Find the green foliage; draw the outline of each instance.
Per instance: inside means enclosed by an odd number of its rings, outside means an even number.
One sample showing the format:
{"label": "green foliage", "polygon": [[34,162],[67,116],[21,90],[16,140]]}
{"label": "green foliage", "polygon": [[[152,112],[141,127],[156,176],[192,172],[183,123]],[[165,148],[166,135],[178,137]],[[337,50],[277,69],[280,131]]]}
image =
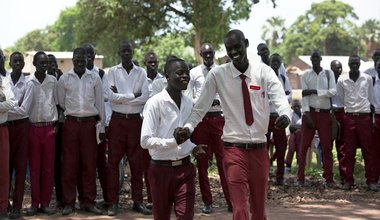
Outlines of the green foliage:
{"label": "green foliage", "polygon": [[285,30],[286,30],[284,25],[285,21],[286,20],[280,17],[271,17],[266,20],[266,22],[263,27],[263,32],[261,38],[265,41],[269,48],[270,49],[278,47],[281,42],[282,42],[284,35]]}
{"label": "green foliage", "polygon": [[358,51],[362,54],[363,54],[362,58],[367,59],[367,60],[371,58],[373,50],[377,48],[380,48],[380,20],[370,19],[366,21],[365,21],[362,26],[356,29],[356,36],[360,36],[359,37]]}
{"label": "green foliage", "polygon": [[46,31],[47,30],[37,29],[35,30],[30,32],[16,42],[14,46],[10,48],[13,51],[18,51],[22,53],[33,50],[35,51],[44,50],[50,50],[51,48],[48,43],[47,45],[48,39],[48,37]]}
{"label": "green foliage", "polygon": [[323,55],[348,55],[356,52],[357,39],[354,32],[356,25],[352,22],[358,18],[351,6],[337,0],[326,0],[319,3],[313,3],[311,9],[307,10],[305,14],[299,17],[291,27],[286,31],[284,41],[280,48],[281,54],[285,57],[285,61],[289,62],[293,58],[303,54],[310,54],[312,50],[319,49]]}

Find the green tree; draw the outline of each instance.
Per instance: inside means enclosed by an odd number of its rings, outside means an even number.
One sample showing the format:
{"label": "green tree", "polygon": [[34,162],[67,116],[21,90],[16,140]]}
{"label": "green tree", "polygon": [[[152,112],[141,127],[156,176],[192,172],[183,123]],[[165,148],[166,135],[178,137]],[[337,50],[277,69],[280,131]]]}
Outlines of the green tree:
{"label": "green tree", "polygon": [[366,21],[365,21],[362,26],[357,29],[357,36],[359,36],[360,42],[360,44],[358,44],[358,48],[357,50],[361,53],[359,54],[363,54],[363,58],[368,59],[372,56],[372,53],[375,49],[380,47],[380,20],[370,19]]}
{"label": "green tree", "polygon": [[312,50],[319,49],[323,55],[349,55],[356,52],[356,48],[357,40],[354,32],[356,25],[352,22],[358,18],[351,6],[340,1],[336,0],[326,0],[319,3],[314,3],[311,5],[311,9],[307,10],[305,14],[298,17],[294,24],[286,30],[284,42],[281,44],[280,51],[287,61],[302,54],[310,54]]}
{"label": "green tree", "polygon": [[18,40],[16,42],[10,49],[12,51],[19,51],[23,53],[27,51],[51,50],[50,46],[47,43],[47,31],[44,29],[37,29],[28,33],[24,36]]}
{"label": "green tree", "polygon": [[278,47],[281,42],[282,42],[284,34],[285,29],[284,22],[285,24],[285,19],[278,17],[274,16],[267,19],[263,27],[262,26],[263,32],[261,36],[261,37],[266,43],[269,47],[270,49]]}

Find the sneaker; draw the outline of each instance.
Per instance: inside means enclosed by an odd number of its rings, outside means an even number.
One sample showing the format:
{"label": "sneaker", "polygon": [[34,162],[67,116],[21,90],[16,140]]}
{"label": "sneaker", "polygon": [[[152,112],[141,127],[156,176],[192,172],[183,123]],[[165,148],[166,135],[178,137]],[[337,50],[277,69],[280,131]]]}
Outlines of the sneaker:
{"label": "sneaker", "polygon": [[62,215],[67,215],[71,214],[74,210],[73,206],[69,205],[67,205],[63,208],[62,213]]}
{"label": "sneaker", "polygon": [[110,216],[116,216],[118,212],[118,206],[117,204],[113,204],[109,206],[107,211],[107,215]]}
{"label": "sneaker", "polygon": [[379,192],[379,190],[375,183],[372,183],[368,185],[368,190],[372,191],[373,192]]}
{"label": "sneaker", "polygon": [[89,206],[91,207],[86,207],[83,209],[87,212],[97,215],[101,215],[102,213],[102,211],[98,208],[95,206]]}
{"label": "sneaker", "polygon": [[330,188],[331,189],[336,187],[336,186],[335,182],[328,182],[324,183],[325,188]]}
{"label": "sneaker", "polygon": [[343,190],[347,190],[345,191],[351,190],[351,184],[350,184],[346,182],[342,185],[341,189]]}
{"label": "sneaker", "polygon": [[38,210],[38,208],[36,207],[31,207],[27,209],[26,212],[26,216],[33,216],[37,214]]}
{"label": "sneaker", "polygon": [[212,211],[212,205],[211,204],[207,205],[205,204],[202,210],[202,212],[206,214],[210,214]]}
{"label": "sneaker", "polygon": [[9,218],[12,219],[16,219],[20,218],[21,214],[20,209],[12,208],[9,214]]}
{"label": "sneaker", "polygon": [[40,209],[40,212],[48,215],[51,215],[55,214],[55,213],[54,209],[51,208],[47,206],[45,208],[43,205]]}

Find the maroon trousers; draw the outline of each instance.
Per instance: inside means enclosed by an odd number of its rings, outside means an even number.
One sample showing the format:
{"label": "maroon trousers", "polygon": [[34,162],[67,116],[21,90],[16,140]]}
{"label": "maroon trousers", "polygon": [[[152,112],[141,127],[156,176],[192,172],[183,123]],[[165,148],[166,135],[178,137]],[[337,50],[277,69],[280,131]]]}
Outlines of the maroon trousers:
{"label": "maroon trousers", "polygon": [[223,163],[231,199],[233,210],[233,219],[244,220],[249,220],[249,213],[247,209],[248,195],[250,204],[251,220],[265,220],[267,219],[265,210],[268,186],[269,167],[270,167],[267,149],[265,147],[257,149],[251,149],[247,150],[234,147],[230,147],[226,146],[224,153],[224,158]]}
{"label": "maroon trousers", "polygon": [[9,129],[9,138],[10,148],[9,165],[10,181],[14,171],[15,171],[15,183],[13,195],[12,200],[13,201],[12,206],[15,209],[21,209],[23,201],[25,184],[26,174],[27,161],[28,157],[28,140],[29,126],[29,122],[28,118],[24,119],[18,120],[10,122]]}
{"label": "maroon trousers", "polygon": [[355,184],[353,174],[355,165],[356,147],[360,146],[362,150],[362,154],[364,159],[366,183],[369,184],[373,183],[377,183],[375,172],[374,163],[374,143],[371,143],[372,139],[372,134],[369,130],[371,127],[371,119],[370,115],[354,116],[346,114],[344,120],[344,126],[343,124],[344,134],[343,136],[344,140],[344,144],[342,148],[343,158],[342,156],[341,163],[342,169],[345,175],[345,182],[351,185]]}
{"label": "maroon trousers", "polygon": [[293,160],[294,153],[296,152],[296,154],[297,164],[298,164],[300,159],[299,159],[301,140],[301,129],[297,129],[296,131],[290,134],[289,141],[289,146],[288,151],[286,155],[285,163],[291,165]]}
{"label": "maroon trousers", "polygon": [[83,121],[67,120],[67,118],[63,126],[62,137],[62,183],[63,201],[65,205],[74,205],[76,200],[76,195],[78,180],[78,175],[81,174],[83,197],[83,207],[89,207],[95,205],[96,191],[96,158],[97,154],[96,131],[95,126],[97,122],[94,120]]}
{"label": "maroon trousers", "polygon": [[374,162],[376,179],[379,180],[380,180],[380,115],[376,114],[375,117],[375,122],[373,128],[373,136],[374,142],[373,140],[374,146]]}
{"label": "maroon trousers", "polygon": [[340,161],[342,160],[343,156],[343,146],[344,142],[343,137],[344,129],[343,131],[344,118],[345,114],[344,111],[339,111],[341,112],[335,112],[335,116],[337,120],[340,124],[341,128],[340,135],[340,139],[335,142],[336,151],[337,153],[337,157],[339,164],[339,168],[340,180],[343,182],[345,179],[345,174],[341,165]]}
{"label": "maroon trousers", "polygon": [[273,134],[273,138],[276,151],[275,152],[274,156],[277,162],[276,178],[276,182],[279,183],[283,182],[284,178],[284,164],[285,156],[287,145],[287,140],[286,133],[285,129],[279,129],[275,127],[275,122],[277,118],[278,117],[270,117],[268,128],[267,139],[269,143],[270,135],[272,132]]}
{"label": "maroon trousers", "polygon": [[39,206],[45,207],[49,206],[53,190],[54,178],[54,168],[55,146],[55,133],[53,125],[38,127],[31,125],[29,132],[29,159],[31,182],[31,189],[32,207],[38,208]]}
{"label": "maroon trousers", "polygon": [[103,199],[105,198],[107,194],[106,191],[107,187],[106,189],[107,168],[107,164],[108,160],[107,159],[108,141],[102,141],[99,145],[98,143],[97,152],[97,171],[100,184],[102,191]]}
{"label": "maroon trousers", "polygon": [[141,203],[143,202],[143,175],[142,148],[140,145],[140,139],[142,122],[142,118],[127,118],[112,114],[109,126],[109,149],[107,173],[107,191],[106,202],[109,204],[117,204],[119,200],[118,194],[119,190],[119,163],[126,153],[129,162],[131,173],[131,179],[132,199],[134,202]]}
{"label": "maroon trousers", "polygon": [[9,136],[8,127],[6,126],[0,126],[0,214],[3,214],[7,212],[8,203],[9,195],[9,182],[10,184],[9,177],[9,154],[10,150],[9,143]]}
{"label": "maroon trousers", "polygon": [[153,202],[153,214],[155,220],[170,220],[170,216],[173,204],[174,204],[174,210],[176,215],[176,219],[181,220],[192,220],[194,216],[195,196],[195,178],[196,172],[193,163],[183,165],[174,167],[151,164],[149,169],[148,174]]}
{"label": "maroon trousers", "polygon": [[202,158],[197,160],[198,174],[200,189],[202,197],[204,204],[209,205],[213,203],[208,174],[209,161],[212,160],[213,154],[215,155],[217,164],[218,171],[223,192],[225,196],[226,201],[229,206],[231,205],[229,193],[224,171],[223,166],[223,156],[224,146],[221,137],[223,133],[224,119],[220,114],[215,116],[205,116],[202,121],[202,122],[198,124],[194,131],[192,135],[192,142],[198,145],[201,144],[209,145],[205,148],[206,154]]}
{"label": "maroon trousers", "polygon": [[143,149],[142,155],[143,165],[143,170],[144,180],[147,192],[147,199],[148,203],[152,203],[152,198],[150,190],[150,185],[148,176],[148,172],[150,164],[151,157],[148,149]]}
{"label": "maroon trousers", "polygon": [[323,176],[326,182],[333,182],[333,160],[332,156],[331,119],[331,112],[320,112],[310,111],[310,115],[312,119],[314,127],[313,129],[307,128],[305,116],[302,117],[301,133],[302,133],[301,143],[300,158],[298,172],[298,181],[304,182],[305,176],[306,154],[317,129],[320,138],[320,142],[322,147],[322,153],[323,171]]}

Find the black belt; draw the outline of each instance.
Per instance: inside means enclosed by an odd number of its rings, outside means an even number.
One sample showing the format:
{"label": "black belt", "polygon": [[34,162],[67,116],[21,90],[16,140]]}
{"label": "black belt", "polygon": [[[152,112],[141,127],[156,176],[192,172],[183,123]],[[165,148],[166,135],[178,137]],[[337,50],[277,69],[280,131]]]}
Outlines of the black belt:
{"label": "black belt", "polygon": [[174,167],[184,165],[191,163],[190,156],[188,156],[179,160],[173,160],[175,161],[169,160],[153,160],[152,158],[151,163],[153,164],[161,166]]}
{"label": "black belt", "polygon": [[344,108],[334,108],[334,112],[344,112]]}
{"label": "black belt", "polygon": [[354,112],[346,112],[346,115],[355,116],[370,116],[370,113],[366,113]]}
{"label": "black belt", "polygon": [[119,117],[128,118],[126,119],[131,118],[141,118],[141,114],[139,113],[128,114],[116,112],[114,111],[112,111],[112,115],[119,116]]}
{"label": "black belt", "polygon": [[67,120],[80,122],[91,121],[97,121],[98,116],[91,116],[83,117],[79,117],[68,115],[64,118]]}
{"label": "black belt", "polygon": [[36,127],[45,127],[49,126],[54,125],[54,122],[38,122],[34,123],[31,123],[31,126]]}
{"label": "black belt", "polygon": [[8,122],[3,122],[5,123],[1,123],[0,126],[1,127],[7,127],[8,126]]}
{"label": "black belt", "polygon": [[322,109],[310,107],[310,111],[319,112],[331,112],[331,110],[329,109]]}
{"label": "black belt", "polygon": [[280,116],[279,115],[278,113],[270,113],[270,117],[276,118]]}
{"label": "black belt", "polygon": [[13,125],[29,121],[29,118],[22,118],[24,119],[19,119],[6,122],[9,124],[7,125]]}
{"label": "black belt", "polygon": [[216,111],[218,112],[207,112],[205,116],[207,117],[220,116],[222,115],[222,112],[220,111]]}
{"label": "black belt", "polygon": [[237,143],[223,142],[225,147],[235,147],[245,149],[247,150],[252,149],[257,149],[266,147],[266,143],[265,142],[263,143]]}

